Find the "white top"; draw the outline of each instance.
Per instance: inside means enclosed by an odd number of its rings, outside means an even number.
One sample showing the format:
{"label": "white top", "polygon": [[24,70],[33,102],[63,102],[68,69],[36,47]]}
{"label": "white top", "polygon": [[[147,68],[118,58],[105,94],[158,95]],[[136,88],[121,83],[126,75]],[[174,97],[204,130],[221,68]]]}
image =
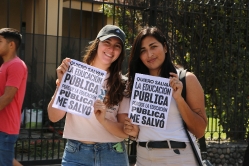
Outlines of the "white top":
{"label": "white top", "polygon": [[[106,130],[98,121],[93,113],[89,119],[69,113],[67,113],[66,118],[63,135],[63,138],[71,139],[81,141],[102,142],[119,142],[123,140],[123,138],[119,138],[113,135]],[[128,115],[129,107],[129,99],[125,97],[124,97],[120,104],[114,106],[107,109],[106,116],[106,118],[112,121],[117,122],[117,114],[127,113]],[[102,88],[106,91],[106,86],[107,80],[105,79],[104,83]]]}
{"label": "white top", "polygon": [[[183,142],[189,142],[183,123],[180,113],[178,109],[175,101],[173,97],[172,96],[171,103],[169,109],[167,122],[166,127],[166,129],[162,129],[144,126],[139,126],[140,130],[137,142],[157,141],[169,140]],[[196,139],[195,136],[191,133],[189,132],[191,136],[193,141],[197,140]]]}

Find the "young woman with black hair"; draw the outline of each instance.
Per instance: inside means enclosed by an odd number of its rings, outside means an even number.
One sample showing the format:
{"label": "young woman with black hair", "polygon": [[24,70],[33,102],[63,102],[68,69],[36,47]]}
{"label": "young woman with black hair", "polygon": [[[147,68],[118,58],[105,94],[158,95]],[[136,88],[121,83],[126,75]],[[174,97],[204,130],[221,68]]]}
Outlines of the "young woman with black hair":
{"label": "young woman with black hair", "polygon": [[128,96],[131,96],[135,75],[137,73],[145,74],[160,77],[168,78],[170,79],[169,83],[173,90],[172,97],[169,109],[167,123],[165,129],[161,129],[144,126],[133,125],[128,117],[125,122],[124,131],[128,134],[135,136],[134,131],[138,132],[139,131],[137,139],[137,159],[136,166],[191,166],[198,165],[185,130],[182,119],[186,122],[187,128],[195,142],[196,138],[203,137],[207,123],[207,119],[205,111],[204,98],[204,92],[196,76],[192,72],[187,72],[186,77],[186,102],[181,95],[183,87],[183,85],[178,76],[179,69],[172,63],[166,38],[158,28],[154,27],[146,27],[139,32],[134,41],[130,55],[128,73],[128,83],[127,90]]}

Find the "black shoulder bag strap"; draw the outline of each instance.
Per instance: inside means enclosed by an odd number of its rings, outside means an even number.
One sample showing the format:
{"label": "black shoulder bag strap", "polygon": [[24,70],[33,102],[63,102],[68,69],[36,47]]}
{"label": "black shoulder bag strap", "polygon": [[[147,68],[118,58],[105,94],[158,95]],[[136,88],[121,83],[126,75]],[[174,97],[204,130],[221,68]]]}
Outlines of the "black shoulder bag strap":
{"label": "black shoulder bag strap", "polygon": [[[193,151],[199,165],[199,166],[203,166],[202,162],[198,153],[196,149],[192,139],[187,129],[186,123],[183,120],[184,127],[189,140]],[[182,68],[179,72],[179,78],[183,85],[182,94],[182,96],[186,102],[186,82],[185,78],[187,70],[182,70]]]}

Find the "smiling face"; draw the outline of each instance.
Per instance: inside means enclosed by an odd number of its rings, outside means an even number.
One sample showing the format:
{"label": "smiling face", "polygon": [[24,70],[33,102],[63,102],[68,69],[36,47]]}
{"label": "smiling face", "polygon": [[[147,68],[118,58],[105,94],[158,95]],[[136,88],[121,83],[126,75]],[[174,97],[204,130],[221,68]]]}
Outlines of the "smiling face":
{"label": "smiling face", "polygon": [[148,36],[144,38],[141,43],[140,58],[143,63],[149,70],[150,75],[157,76],[159,75],[161,68],[162,65],[165,59],[165,54],[167,51],[166,46],[164,46],[152,36]]}
{"label": "smiling face", "polygon": [[120,55],[122,51],[122,43],[120,39],[116,37],[111,37],[103,41],[100,41],[98,47],[97,54],[94,59],[93,64],[93,66],[100,68],[104,70],[107,70],[115,60],[117,60]]}

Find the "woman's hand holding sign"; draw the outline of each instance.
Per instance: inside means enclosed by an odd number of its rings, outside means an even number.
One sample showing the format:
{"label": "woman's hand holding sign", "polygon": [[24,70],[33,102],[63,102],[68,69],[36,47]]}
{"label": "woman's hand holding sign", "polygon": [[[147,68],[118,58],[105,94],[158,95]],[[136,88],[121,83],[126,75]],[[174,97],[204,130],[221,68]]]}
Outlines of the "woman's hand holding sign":
{"label": "woman's hand holding sign", "polygon": [[56,70],[57,71],[58,83],[60,83],[64,74],[68,69],[69,67],[69,62],[72,60],[70,58],[67,58],[63,59],[63,60],[61,64]]}
{"label": "woman's hand holding sign", "polygon": [[105,120],[106,110],[107,109],[105,104],[100,100],[96,100],[94,104],[94,112],[97,120],[102,124],[104,123],[106,119]]}
{"label": "woman's hand holding sign", "polygon": [[139,130],[139,129],[138,125],[133,124],[131,123],[131,119],[127,117],[126,116],[124,123],[124,129],[123,129],[126,134],[135,138],[137,137]]}
{"label": "woman's hand holding sign", "polygon": [[66,112],[56,108],[52,108],[52,103],[54,103],[55,97],[58,90],[59,85],[62,80],[62,78],[64,74],[68,69],[69,67],[69,62],[72,60],[69,58],[64,58],[60,66],[56,69],[58,79],[56,81],[56,85],[57,87],[53,96],[48,106],[48,113],[50,121],[55,122],[59,121],[60,120],[65,116]]}
{"label": "woman's hand holding sign", "polygon": [[179,79],[177,74],[175,73],[170,72],[170,76],[171,75],[169,79],[171,80],[169,81],[171,88],[172,86],[173,91],[172,95],[175,100],[176,100],[182,97],[181,95],[183,87],[182,83]]}

